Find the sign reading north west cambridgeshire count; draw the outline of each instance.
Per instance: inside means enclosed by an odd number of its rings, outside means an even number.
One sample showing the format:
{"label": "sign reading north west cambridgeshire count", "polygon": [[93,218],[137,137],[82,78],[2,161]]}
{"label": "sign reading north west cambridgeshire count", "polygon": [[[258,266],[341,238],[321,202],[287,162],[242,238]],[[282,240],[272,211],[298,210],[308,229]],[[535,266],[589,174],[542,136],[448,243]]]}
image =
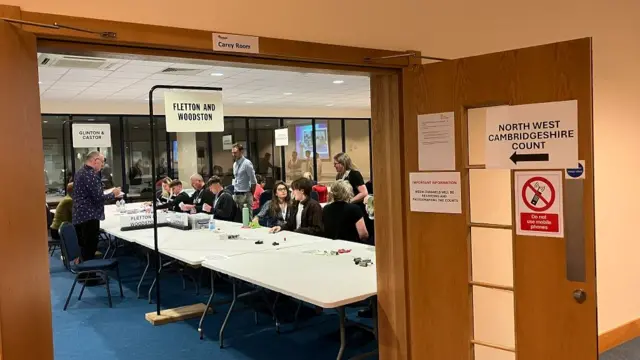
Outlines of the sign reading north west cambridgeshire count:
{"label": "sign reading north west cambridgeshire count", "polygon": [[577,100],[512,106],[501,106],[487,109],[485,143],[485,168],[514,169],[561,169],[575,167],[578,161],[578,139]]}

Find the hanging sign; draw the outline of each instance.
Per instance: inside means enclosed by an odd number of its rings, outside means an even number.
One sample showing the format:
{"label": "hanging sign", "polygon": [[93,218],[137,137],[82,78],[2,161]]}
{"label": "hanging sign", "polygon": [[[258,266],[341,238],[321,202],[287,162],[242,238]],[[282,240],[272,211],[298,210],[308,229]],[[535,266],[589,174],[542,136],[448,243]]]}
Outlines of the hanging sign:
{"label": "hanging sign", "polygon": [[563,215],[562,172],[558,171],[551,172],[515,172],[516,221],[516,234],[521,235],[551,237],[563,237],[564,232],[563,225]]}
{"label": "hanging sign", "polygon": [[259,53],[259,37],[253,36],[236,35],[232,34],[213,33],[213,50],[216,51],[235,52],[242,53]]}
{"label": "hanging sign", "polygon": [[106,147],[111,147],[110,124],[96,124],[72,123],[73,145],[74,148],[92,148],[97,147],[101,148]]}
{"label": "hanging sign", "polygon": [[224,123],[222,93],[221,91],[168,91],[164,93],[166,125],[166,132],[220,132],[224,131]]}
{"label": "hanging sign", "polygon": [[275,135],[275,146],[288,146],[289,141],[288,137],[289,133],[289,128],[284,128],[286,129],[277,129],[274,131]]}
{"label": "hanging sign", "polygon": [[458,214],[462,213],[460,174],[459,172],[427,172],[423,173],[410,173],[410,205],[411,211],[417,212],[446,213]]}
{"label": "hanging sign", "polygon": [[585,161],[583,160],[579,160],[577,165],[579,166],[572,168],[570,168],[566,169],[565,174],[565,178],[568,179],[584,179],[585,177]]}
{"label": "hanging sign", "polygon": [[486,168],[515,169],[563,169],[575,166],[578,162],[578,132],[577,119],[578,113],[576,100],[569,101],[510,106],[493,107],[488,109],[486,119],[485,158]]}
{"label": "hanging sign", "polygon": [[223,150],[232,150],[233,144],[233,140],[232,135],[223,135],[222,138],[222,142]]}

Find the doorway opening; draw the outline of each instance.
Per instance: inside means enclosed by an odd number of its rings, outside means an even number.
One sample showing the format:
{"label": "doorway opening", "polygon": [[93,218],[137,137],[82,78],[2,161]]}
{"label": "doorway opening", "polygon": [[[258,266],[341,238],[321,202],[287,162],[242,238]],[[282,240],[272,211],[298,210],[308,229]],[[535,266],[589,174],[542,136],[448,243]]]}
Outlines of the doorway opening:
{"label": "doorway opening", "polygon": [[[106,160],[100,175],[104,189],[123,188],[127,212],[145,211],[145,204],[158,201],[164,179],[180,180],[189,196],[200,191],[193,178],[207,185],[215,179],[233,197],[238,191],[232,151],[240,147],[253,166],[262,195],[255,196],[251,217],[262,229],[247,230],[218,221],[217,229],[240,238],[220,240],[206,230],[158,229],[163,309],[202,305],[205,315],[154,328],[143,317],[155,309],[153,245],[151,229],[123,231],[122,219],[128,215],[117,211],[114,198],[107,200],[97,259],[119,259],[125,297],[113,296],[113,309],[109,309],[104,286],[86,287],[81,300],[72,295],[68,309],[62,310],[75,277],[61,250],[53,245],[50,268],[55,356],[73,357],[78,330],[86,343],[96,344],[95,353],[111,357],[176,358],[189,351],[194,358],[223,351],[230,359],[330,358],[376,352],[376,268],[373,206],[370,77],[362,72],[332,72],[298,68],[228,63],[206,60],[117,53],[65,53],[45,51],[38,54],[45,178],[48,204],[52,210],[68,195],[67,189],[91,152],[100,151]],[[154,85],[184,85],[222,87],[224,111],[224,132],[166,132],[163,90],[154,91],[155,143],[150,141],[149,90]],[[321,205],[315,220],[312,230],[268,235],[270,210],[267,201],[277,199],[279,185],[289,186],[300,178],[310,178],[312,192],[306,195]],[[109,146],[78,146],[74,140],[76,125],[107,124],[110,134]],[[129,351],[140,339],[160,345],[143,355]],[[336,181],[346,179],[347,196],[337,191]],[[276,129],[285,132],[286,140],[276,139]],[[210,305],[216,311],[209,315],[204,304]],[[129,330],[138,337],[122,336]]]}

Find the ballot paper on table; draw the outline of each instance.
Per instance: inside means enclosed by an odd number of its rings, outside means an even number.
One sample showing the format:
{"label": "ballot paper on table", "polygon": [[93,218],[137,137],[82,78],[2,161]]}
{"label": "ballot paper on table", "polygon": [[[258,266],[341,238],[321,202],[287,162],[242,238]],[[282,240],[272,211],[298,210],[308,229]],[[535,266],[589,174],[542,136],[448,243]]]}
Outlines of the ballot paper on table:
{"label": "ballot paper on table", "polygon": [[[107,189],[103,191],[104,195],[107,195],[113,192],[114,188],[110,188],[112,189]],[[127,195],[123,192],[122,191],[118,197],[124,197],[122,196]]]}

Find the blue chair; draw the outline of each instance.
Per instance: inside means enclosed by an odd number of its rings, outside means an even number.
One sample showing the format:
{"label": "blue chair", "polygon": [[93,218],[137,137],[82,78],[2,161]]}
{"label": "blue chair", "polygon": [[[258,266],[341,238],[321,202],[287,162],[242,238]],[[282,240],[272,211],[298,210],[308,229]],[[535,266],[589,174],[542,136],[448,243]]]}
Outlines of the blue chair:
{"label": "blue chair", "polygon": [[87,281],[92,280],[98,280],[92,274],[98,275],[100,279],[105,281],[106,288],[108,297],[109,307],[112,308],[112,300],[109,285],[109,277],[107,271],[111,270],[115,270],[117,280],[119,285],[121,297],[124,297],[119,271],[119,265],[117,259],[97,259],[85,261],[76,264],[74,260],[81,258],[81,252],[76,232],[74,226],[68,223],[61,224],[59,232],[61,239],[61,248],[68,262],[70,262],[70,270],[76,274],[74,281],[65,303],[63,311],[66,311],[72,294],[79,279],[84,276],[83,285],[77,300],[81,300]]}

